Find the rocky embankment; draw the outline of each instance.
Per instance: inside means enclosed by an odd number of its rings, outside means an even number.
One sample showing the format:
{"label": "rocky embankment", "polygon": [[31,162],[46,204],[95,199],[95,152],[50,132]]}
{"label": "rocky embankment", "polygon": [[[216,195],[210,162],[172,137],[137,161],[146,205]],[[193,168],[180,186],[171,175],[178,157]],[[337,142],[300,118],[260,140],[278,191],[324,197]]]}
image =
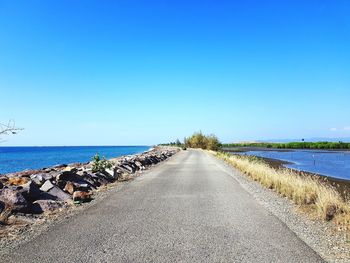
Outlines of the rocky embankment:
{"label": "rocky embankment", "polygon": [[110,160],[112,167],[99,172],[93,171],[93,163],[63,165],[59,165],[52,167],[39,170],[32,170],[3,175],[0,176],[0,225],[5,225],[10,223],[9,218],[13,215],[32,216],[35,214],[49,213],[62,208],[68,207],[73,204],[90,201],[93,197],[94,191],[100,187],[124,178],[143,170],[164,160],[175,154],[178,150],[174,148],[157,148],[140,154],[120,157]]}

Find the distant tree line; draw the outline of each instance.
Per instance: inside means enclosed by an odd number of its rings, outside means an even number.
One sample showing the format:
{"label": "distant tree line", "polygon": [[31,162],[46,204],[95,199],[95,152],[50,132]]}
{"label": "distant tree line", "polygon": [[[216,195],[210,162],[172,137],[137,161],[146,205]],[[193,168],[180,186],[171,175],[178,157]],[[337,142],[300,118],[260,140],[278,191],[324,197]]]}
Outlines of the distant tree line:
{"label": "distant tree line", "polygon": [[184,145],[179,139],[175,139],[177,140],[173,142],[158,144],[161,146],[171,146],[184,147]]}
{"label": "distant tree line", "polygon": [[340,142],[342,141],[336,142],[326,142],[328,141],[320,142],[309,142],[304,141],[300,142],[278,143],[239,143],[227,144],[223,144],[222,147],[260,147],[267,148],[288,149],[350,149],[350,143]]}
{"label": "distant tree line", "polygon": [[221,143],[216,135],[212,134],[208,135],[205,135],[201,132],[196,132],[191,135],[192,136],[186,137],[184,139],[182,143],[178,138],[175,142],[172,142],[164,144],[160,144],[160,145],[175,146],[187,148],[198,148],[217,151],[221,147]]}

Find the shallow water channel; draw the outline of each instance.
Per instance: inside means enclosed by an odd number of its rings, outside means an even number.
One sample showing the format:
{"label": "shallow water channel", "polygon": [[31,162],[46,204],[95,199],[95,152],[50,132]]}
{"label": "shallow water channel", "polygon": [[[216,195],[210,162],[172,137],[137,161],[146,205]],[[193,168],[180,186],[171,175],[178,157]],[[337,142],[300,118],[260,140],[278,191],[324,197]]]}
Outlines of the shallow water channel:
{"label": "shallow water channel", "polygon": [[290,164],[285,164],[284,166],[304,171],[320,174],[337,178],[350,180],[350,151],[337,151],[315,150],[298,150],[282,151],[266,150],[268,151],[260,150],[251,150],[253,151],[242,152],[237,154],[246,155],[251,155],[261,157],[283,160],[284,161],[290,162]]}

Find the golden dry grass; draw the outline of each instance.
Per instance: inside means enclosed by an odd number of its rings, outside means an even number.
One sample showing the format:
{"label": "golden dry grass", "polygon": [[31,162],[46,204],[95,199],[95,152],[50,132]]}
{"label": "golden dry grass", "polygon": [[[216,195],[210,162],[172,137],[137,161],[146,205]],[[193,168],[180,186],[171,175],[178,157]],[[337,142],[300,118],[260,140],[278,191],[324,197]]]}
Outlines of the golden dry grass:
{"label": "golden dry grass", "polygon": [[281,195],[288,198],[298,205],[302,206],[304,211],[308,211],[320,218],[328,221],[333,220],[343,230],[350,230],[350,203],[344,200],[336,190],[330,186],[322,183],[318,180],[309,176],[303,176],[293,170],[283,169],[276,169],[272,168],[267,164],[256,158],[252,157],[232,155],[225,153],[216,153],[216,156],[224,160],[250,177],[264,186],[277,192]]}

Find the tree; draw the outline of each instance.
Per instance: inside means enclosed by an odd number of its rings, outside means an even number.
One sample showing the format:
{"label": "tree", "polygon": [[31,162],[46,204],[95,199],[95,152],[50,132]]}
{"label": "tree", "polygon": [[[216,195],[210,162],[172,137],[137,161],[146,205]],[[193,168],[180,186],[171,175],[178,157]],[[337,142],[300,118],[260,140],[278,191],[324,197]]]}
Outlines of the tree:
{"label": "tree", "polygon": [[203,132],[197,132],[192,135],[192,136],[187,139],[187,146],[193,148],[200,148],[205,149],[206,147],[207,140],[205,136],[201,133]]}
{"label": "tree", "polygon": [[184,139],[185,146],[192,148],[200,148],[204,149],[213,150],[215,151],[219,149],[221,145],[221,144],[219,140],[216,136],[212,134],[207,136],[205,135],[201,132],[197,132],[195,133],[189,137]]}
{"label": "tree", "polygon": [[207,136],[207,142],[206,149],[216,151],[220,148],[221,144],[218,138],[213,134]]}
{"label": "tree", "polygon": [[181,145],[181,143],[179,139],[177,139],[175,143],[176,145],[176,146],[180,147]]}

